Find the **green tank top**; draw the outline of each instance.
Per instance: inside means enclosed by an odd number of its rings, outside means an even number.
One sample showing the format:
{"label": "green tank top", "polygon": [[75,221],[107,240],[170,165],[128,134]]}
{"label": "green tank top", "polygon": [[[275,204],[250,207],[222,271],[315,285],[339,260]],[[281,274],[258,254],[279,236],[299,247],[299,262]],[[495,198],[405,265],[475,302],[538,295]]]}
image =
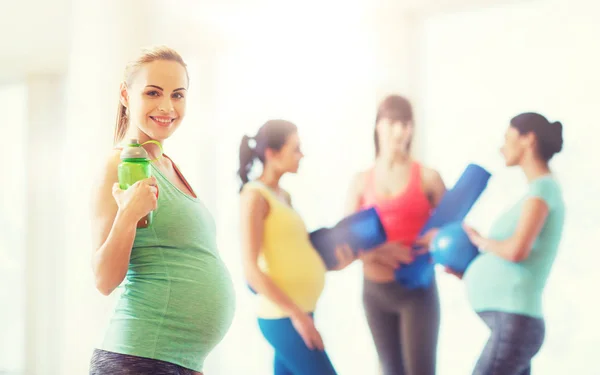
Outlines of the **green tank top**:
{"label": "green tank top", "polygon": [[137,229],[126,278],[119,288],[123,289],[101,348],[107,351],[166,361],[200,372],[207,354],[221,341],[231,324],[235,307],[235,297],[231,277],[219,255],[216,244],[216,230],[213,218],[201,201],[184,193],[169,181],[156,167],[151,166],[159,187],[159,198],[153,224],[148,228]]}

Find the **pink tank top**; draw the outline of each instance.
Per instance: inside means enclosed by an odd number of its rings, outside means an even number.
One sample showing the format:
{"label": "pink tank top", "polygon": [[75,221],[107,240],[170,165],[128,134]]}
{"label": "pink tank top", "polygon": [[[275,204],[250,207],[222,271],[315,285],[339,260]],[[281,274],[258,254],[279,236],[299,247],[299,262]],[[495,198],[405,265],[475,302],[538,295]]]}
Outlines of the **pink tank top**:
{"label": "pink tank top", "polygon": [[382,199],[377,197],[375,186],[375,177],[374,168],[368,173],[365,189],[361,198],[361,209],[374,207],[378,213],[381,220],[389,241],[398,241],[409,247],[418,237],[421,230],[431,215],[432,206],[422,186],[421,171],[420,163],[414,162],[411,167],[408,183],[404,191],[393,197]]}

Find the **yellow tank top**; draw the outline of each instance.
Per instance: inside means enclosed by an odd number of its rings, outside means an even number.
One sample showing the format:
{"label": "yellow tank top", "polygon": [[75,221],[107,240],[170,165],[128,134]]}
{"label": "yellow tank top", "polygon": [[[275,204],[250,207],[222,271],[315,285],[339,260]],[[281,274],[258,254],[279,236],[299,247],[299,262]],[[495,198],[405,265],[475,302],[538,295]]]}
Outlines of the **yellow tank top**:
{"label": "yellow tank top", "polygon": [[[306,312],[313,312],[324,286],[325,280],[326,267],[322,259],[312,245],[305,225],[300,215],[269,188],[260,182],[254,181],[246,184],[243,189],[257,189],[269,204],[269,213],[266,218],[264,224],[263,242],[259,258],[259,265],[262,271],[272,279],[277,286],[293,300],[296,305]],[[289,316],[268,298],[258,294],[258,317],[271,319]]]}

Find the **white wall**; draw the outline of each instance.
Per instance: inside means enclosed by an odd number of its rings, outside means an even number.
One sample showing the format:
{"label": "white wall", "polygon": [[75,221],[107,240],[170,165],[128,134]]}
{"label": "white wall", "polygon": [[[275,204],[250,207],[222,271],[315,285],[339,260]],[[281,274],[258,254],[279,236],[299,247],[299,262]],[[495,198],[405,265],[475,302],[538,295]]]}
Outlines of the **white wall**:
{"label": "white wall", "polygon": [[26,228],[26,334],[26,362],[25,373],[32,374],[43,372],[49,375],[60,375],[59,367],[64,328],[67,323],[63,319],[65,312],[65,279],[66,269],[65,234],[62,229],[68,222],[63,210],[68,199],[64,193],[65,187],[70,182],[68,177],[77,171],[69,165],[65,170],[61,168],[60,163],[67,136],[65,118],[64,76],[56,75],[31,75],[27,81],[27,115],[26,159],[15,162],[20,164],[27,172],[25,181],[27,197],[25,208],[27,213]]}
{"label": "white wall", "polygon": [[[600,28],[596,16],[600,11],[600,6],[591,2],[534,1],[522,4],[433,17],[426,21],[420,94],[424,136],[426,140],[425,160],[440,170],[447,183],[452,184],[469,161],[480,163],[495,173],[490,186],[468,219],[485,233],[496,216],[525,189],[525,181],[519,172],[505,169],[498,151],[510,118],[523,111],[538,111],[564,124],[565,148],[551,164],[563,187],[567,208],[567,219],[561,249],[547,288],[545,303],[547,322],[546,344],[534,362],[534,372],[542,374],[598,374],[600,370],[593,353],[600,345],[600,329],[597,323],[594,287],[600,280],[595,271],[599,256],[596,244],[600,239],[595,221],[600,207],[595,195],[600,189],[600,184],[586,163],[598,160],[597,145],[600,132],[596,124],[600,77],[600,56],[596,50]],[[443,304],[443,320],[439,354],[441,375],[468,374],[487,337],[487,331],[468,307],[461,284],[450,277],[444,277],[441,285]]]}
{"label": "white wall", "polygon": [[0,160],[4,160],[0,188],[0,343],[0,373],[16,374],[24,370],[25,365],[26,301],[25,271],[27,267],[25,254],[26,238],[25,224],[27,217],[25,206],[27,195],[27,170],[23,167],[26,156],[27,118],[27,88],[25,84],[0,86],[0,108],[5,108],[3,120],[0,124],[1,133],[10,136],[5,138],[0,148]]}
{"label": "white wall", "polygon": [[8,0],[1,0],[0,4],[3,20],[0,24],[0,49],[2,53],[0,57],[0,82],[12,82],[25,79],[30,74],[53,74],[64,73],[66,65],[69,47],[68,40],[68,17],[72,0],[53,0],[52,2],[36,0],[21,0],[17,2]]}

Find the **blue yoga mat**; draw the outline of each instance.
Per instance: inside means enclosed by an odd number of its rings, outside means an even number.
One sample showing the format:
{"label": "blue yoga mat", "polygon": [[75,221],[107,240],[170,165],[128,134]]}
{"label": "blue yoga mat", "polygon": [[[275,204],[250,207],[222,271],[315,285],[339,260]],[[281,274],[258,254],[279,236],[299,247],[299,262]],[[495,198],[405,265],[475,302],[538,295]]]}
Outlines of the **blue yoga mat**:
{"label": "blue yoga mat", "polygon": [[[358,250],[368,250],[376,247],[386,242],[387,238],[385,231],[377,213],[374,208],[369,208],[348,216],[340,221],[333,227],[329,228],[325,227],[314,231],[309,234],[310,240],[313,246],[321,256],[328,269],[334,268],[337,264],[337,259],[335,255],[335,248],[340,245],[347,244],[356,254]],[[256,294],[256,292],[248,285],[249,289]]]}
{"label": "blue yoga mat", "polygon": [[335,254],[335,248],[340,245],[347,243],[356,255],[358,250],[368,250],[376,247],[386,242],[387,238],[385,231],[375,208],[369,208],[348,216],[342,220],[332,228],[322,228],[310,233],[310,240],[317,251],[323,259],[328,269],[335,267],[337,260]]}
{"label": "blue yoga mat", "polygon": [[[463,221],[473,206],[486,188],[491,175],[488,171],[476,164],[469,164],[453,188],[446,193],[430,218],[421,231],[420,235],[425,234],[428,230],[446,225],[452,222]],[[410,289],[421,288],[425,288],[429,286],[433,280],[434,276],[434,265],[430,260],[431,258],[429,253],[418,256],[413,263],[407,265],[403,265],[395,271],[395,278],[397,282]]]}

